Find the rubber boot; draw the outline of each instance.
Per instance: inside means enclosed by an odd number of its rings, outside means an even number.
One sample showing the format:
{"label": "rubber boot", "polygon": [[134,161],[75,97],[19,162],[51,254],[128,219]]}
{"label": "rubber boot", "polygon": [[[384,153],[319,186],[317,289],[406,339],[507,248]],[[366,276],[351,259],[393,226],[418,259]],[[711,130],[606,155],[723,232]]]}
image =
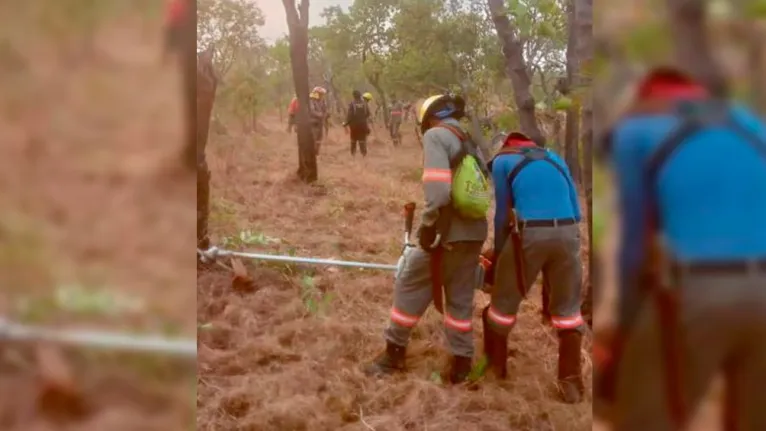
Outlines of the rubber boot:
{"label": "rubber boot", "polygon": [[493,330],[489,324],[488,317],[489,305],[482,311],[483,334],[484,348],[487,358],[489,367],[499,379],[505,379],[507,376],[507,354],[508,350],[507,343],[507,336],[500,335]]}
{"label": "rubber boot", "polygon": [[449,372],[449,379],[452,384],[457,384],[465,382],[472,369],[472,357],[454,356],[453,357],[451,365]]}
{"label": "rubber boot", "polygon": [[405,370],[405,362],[406,348],[387,341],[385,351],[378,355],[371,363],[367,364],[363,370],[365,374],[373,376],[381,376],[388,375]]}
{"label": "rubber boot", "polygon": [[578,403],[582,401],[584,390],[584,384],[582,379],[581,362],[581,350],[582,334],[577,331],[569,330],[559,332],[558,386],[559,392],[562,399],[565,403],[572,404]]}
{"label": "rubber boot", "polygon": [[541,320],[542,324],[548,326],[552,326],[552,321],[550,311],[550,286],[547,279],[543,277],[542,290],[542,301]]}

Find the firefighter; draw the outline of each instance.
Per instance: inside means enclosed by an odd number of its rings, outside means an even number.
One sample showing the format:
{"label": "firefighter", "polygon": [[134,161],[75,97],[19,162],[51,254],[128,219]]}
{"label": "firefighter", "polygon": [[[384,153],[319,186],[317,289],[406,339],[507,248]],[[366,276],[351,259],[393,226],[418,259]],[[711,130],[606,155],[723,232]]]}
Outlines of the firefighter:
{"label": "firefighter", "polygon": [[495,239],[492,252],[488,253],[494,272],[490,277],[490,283],[494,283],[490,303],[483,311],[484,347],[490,367],[500,379],[507,376],[507,343],[509,334],[516,322],[520,304],[541,272],[547,283],[551,323],[557,331],[559,343],[558,376],[559,393],[565,403],[581,402],[584,390],[581,368],[581,345],[585,324],[580,312],[582,267],[579,255],[581,243],[579,225],[581,214],[576,187],[566,164],[558,155],[539,146],[523,133],[514,132],[507,136],[500,150],[490,163],[495,190],[496,208],[494,223]]}
{"label": "firefighter", "polygon": [[287,130],[290,134],[296,125],[296,117],[298,110],[299,104],[298,106],[298,101],[297,96],[294,96],[291,101],[288,107],[288,126]]}
{"label": "firefighter", "polygon": [[[452,358],[447,375],[449,382],[458,383],[465,381],[471,369],[474,350],[472,319],[475,277],[482,245],[488,235],[487,217],[470,219],[458,214],[452,203],[452,168],[459,159],[465,143],[473,155],[479,156],[475,145],[464,140],[466,135],[458,120],[465,115],[465,103],[462,98],[450,95],[435,95],[426,100],[419,110],[418,121],[424,136],[424,170],[423,177],[425,202],[417,235],[419,246],[406,255],[403,267],[395,282],[393,304],[390,314],[390,322],[384,333],[387,348],[364,369],[370,375],[383,375],[405,370],[405,352],[412,330],[433,300],[437,309],[443,310],[446,338]],[[446,305],[442,307],[442,291]]]}
{"label": "firefighter", "polygon": [[370,132],[369,122],[370,120],[370,113],[367,103],[362,99],[362,95],[358,90],[354,90],[352,94],[353,99],[348,108],[346,120],[343,125],[346,129],[350,137],[350,151],[352,156],[355,156],[358,144],[362,157],[366,157],[367,151],[366,139]]}
{"label": "firefighter", "polygon": [[711,94],[708,88],[674,67],[658,67],[648,73],[639,84],[637,93],[629,112],[614,125],[609,136],[609,158],[617,178],[622,234],[619,257],[618,321],[608,345],[609,356],[600,369],[602,375],[597,395],[613,402],[613,425],[620,430],[683,430],[719,371],[726,379],[723,429],[731,430],[766,430],[766,411],[762,397],[766,373],[766,231],[763,227],[766,211],[766,127],[754,112]]}
{"label": "firefighter", "polygon": [[324,98],[326,91],[323,87],[315,87],[310,94],[309,107],[309,116],[312,132],[314,137],[316,154],[318,155],[323,141],[324,131],[327,119],[328,119],[327,108]]}
{"label": "firefighter", "polygon": [[404,111],[404,104],[398,100],[394,100],[391,105],[389,113],[389,133],[394,145],[397,146],[400,144],[401,139],[400,128],[402,123]]}

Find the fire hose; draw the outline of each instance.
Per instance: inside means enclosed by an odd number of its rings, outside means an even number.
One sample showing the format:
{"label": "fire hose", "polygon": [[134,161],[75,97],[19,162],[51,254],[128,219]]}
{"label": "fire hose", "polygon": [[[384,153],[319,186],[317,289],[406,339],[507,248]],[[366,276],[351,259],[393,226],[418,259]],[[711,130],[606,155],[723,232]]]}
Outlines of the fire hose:
{"label": "fire hose", "polygon": [[[404,205],[405,228],[402,253],[397,264],[388,264],[330,259],[276,255],[226,250],[213,246],[206,250],[196,249],[201,263],[215,263],[219,257],[237,257],[249,259],[285,263],[342,267],[394,271],[397,279],[405,264],[407,255],[416,247],[411,241],[415,204],[411,202]],[[478,264],[476,278],[476,288],[484,290],[484,266]]]}
{"label": "fire hose", "polygon": [[141,336],[83,330],[74,330],[68,331],[47,329],[28,326],[12,322],[0,316],[0,340],[46,342],[62,345],[132,351],[144,353],[155,353],[186,358],[196,359],[197,353],[197,340],[167,339],[155,336]]}
{"label": "fire hose", "polygon": [[316,265],[329,266],[350,267],[354,268],[386,270],[397,271],[397,265],[338,260],[332,259],[313,258],[278,255],[274,255],[258,253],[242,252],[220,249],[214,246],[206,250],[197,249],[198,254],[203,263],[213,262],[220,257],[237,257],[258,260],[287,263]]}

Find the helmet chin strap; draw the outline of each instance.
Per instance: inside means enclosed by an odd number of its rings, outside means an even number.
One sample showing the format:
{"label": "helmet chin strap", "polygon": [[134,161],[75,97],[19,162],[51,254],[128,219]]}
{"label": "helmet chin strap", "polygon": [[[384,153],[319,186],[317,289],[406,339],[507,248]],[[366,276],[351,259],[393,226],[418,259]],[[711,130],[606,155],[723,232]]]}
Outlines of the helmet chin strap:
{"label": "helmet chin strap", "polygon": [[434,116],[442,120],[448,117],[453,114],[456,110],[456,109],[453,104],[449,104],[443,109],[435,113]]}

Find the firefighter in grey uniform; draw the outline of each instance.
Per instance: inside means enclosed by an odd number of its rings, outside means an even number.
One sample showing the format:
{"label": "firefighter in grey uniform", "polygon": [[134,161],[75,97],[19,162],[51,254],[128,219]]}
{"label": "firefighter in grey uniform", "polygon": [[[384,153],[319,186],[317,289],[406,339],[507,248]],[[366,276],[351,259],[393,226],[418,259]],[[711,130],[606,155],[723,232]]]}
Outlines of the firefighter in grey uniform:
{"label": "firefighter in grey uniform", "polygon": [[[424,167],[423,177],[425,202],[418,231],[419,247],[411,250],[395,283],[393,306],[391,310],[389,327],[385,328],[386,350],[365,367],[366,374],[383,375],[405,370],[405,353],[411,332],[431,302],[439,309],[443,285],[444,299],[443,315],[447,342],[452,358],[448,376],[451,383],[464,382],[471,370],[474,351],[472,316],[476,271],[482,246],[488,234],[487,219],[466,219],[457,214],[451,207],[452,171],[463,147],[461,139],[467,136],[457,120],[464,116],[465,103],[462,98],[450,95],[436,95],[426,100],[418,113],[418,122],[423,133]],[[469,143],[475,157],[479,157],[475,144]],[[432,247],[438,236],[441,240],[439,247]]]}
{"label": "firefighter in grey uniform", "polygon": [[516,132],[508,135],[498,153],[490,163],[496,199],[494,255],[490,258],[494,272],[494,281],[491,302],[483,311],[484,345],[490,367],[498,377],[505,378],[507,373],[507,342],[509,334],[516,321],[519,306],[541,271],[548,284],[548,289],[551,323],[558,332],[559,344],[558,378],[560,395],[566,403],[580,402],[584,391],[581,369],[581,344],[585,323],[581,315],[581,281],[580,240],[579,223],[581,216],[576,188],[566,164],[558,155],[539,146],[523,134]]}

